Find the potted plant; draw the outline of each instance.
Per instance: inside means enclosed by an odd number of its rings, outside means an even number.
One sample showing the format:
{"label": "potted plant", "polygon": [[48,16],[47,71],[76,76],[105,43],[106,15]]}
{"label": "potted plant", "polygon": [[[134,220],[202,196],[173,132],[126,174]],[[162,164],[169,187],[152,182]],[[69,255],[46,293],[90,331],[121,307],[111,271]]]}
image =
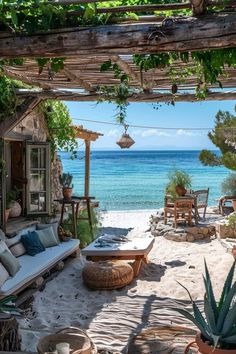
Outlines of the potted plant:
{"label": "potted plant", "polygon": [[22,191],[15,186],[11,190],[7,192],[7,203],[10,209],[9,216],[12,217],[19,217],[21,214],[22,209],[20,204],[19,202],[20,192]]}
{"label": "potted plant", "polygon": [[187,191],[186,189],[191,187],[191,178],[188,173],[182,170],[178,170],[176,169],[168,174],[169,181],[166,188],[166,192],[170,194],[174,200],[177,197],[185,195]]}
{"label": "potted plant", "polygon": [[226,196],[230,196],[234,197],[235,195],[235,199],[232,199],[232,205],[235,211],[236,211],[236,174],[234,173],[230,173],[225,179],[222,183],[221,186],[222,191]]}
{"label": "potted plant", "polygon": [[187,354],[190,347],[195,343],[198,348],[198,353],[205,354],[211,353],[218,354],[236,354],[236,303],[235,299],[236,291],[236,282],[232,284],[234,275],[235,265],[235,260],[228,274],[224,284],[222,293],[219,301],[217,302],[215,298],[209,273],[207,266],[205,261],[205,276],[203,277],[205,286],[204,305],[204,313],[201,312],[196,304],[193,300],[188,290],[181,283],[180,285],[184,287],[188,293],[192,303],[193,311],[193,315],[184,309],[176,308],[174,309],[177,311],[195,324],[200,331],[196,336],[195,341],[186,347],[185,354]]}
{"label": "potted plant", "polygon": [[64,199],[71,199],[73,187],[72,181],[73,177],[70,173],[63,173],[63,174],[59,176],[60,185],[61,184],[63,189],[62,190]]}

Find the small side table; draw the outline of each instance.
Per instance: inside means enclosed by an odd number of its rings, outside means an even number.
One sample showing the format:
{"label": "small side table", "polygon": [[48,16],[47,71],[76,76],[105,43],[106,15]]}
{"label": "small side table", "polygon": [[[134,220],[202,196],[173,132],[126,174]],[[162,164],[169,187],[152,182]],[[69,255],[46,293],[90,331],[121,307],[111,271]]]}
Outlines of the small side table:
{"label": "small side table", "polygon": [[[61,211],[60,224],[62,225],[63,223],[65,208],[67,205],[71,206],[72,216],[72,225],[74,237],[77,238],[77,221],[80,220],[88,220],[92,232],[92,227],[91,210],[90,201],[96,197],[92,197],[82,196],[83,197],[72,196],[72,198],[70,199],[57,199],[53,201],[57,202],[62,205]],[[88,217],[81,217],[77,214],[79,214],[79,209],[81,202],[85,202],[86,204],[87,213]]]}

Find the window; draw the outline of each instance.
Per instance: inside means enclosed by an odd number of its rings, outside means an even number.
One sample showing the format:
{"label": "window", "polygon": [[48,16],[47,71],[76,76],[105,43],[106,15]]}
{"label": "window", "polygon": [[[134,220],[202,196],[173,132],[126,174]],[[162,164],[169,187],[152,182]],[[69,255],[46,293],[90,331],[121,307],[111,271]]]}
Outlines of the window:
{"label": "window", "polygon": [[50,211],[50,148],[49,143],[39,143],[27,142],[26,147],[26,174],[28,182],[27,185],[27,190],[26,203],[27,215],[36,214],[48,214]]}

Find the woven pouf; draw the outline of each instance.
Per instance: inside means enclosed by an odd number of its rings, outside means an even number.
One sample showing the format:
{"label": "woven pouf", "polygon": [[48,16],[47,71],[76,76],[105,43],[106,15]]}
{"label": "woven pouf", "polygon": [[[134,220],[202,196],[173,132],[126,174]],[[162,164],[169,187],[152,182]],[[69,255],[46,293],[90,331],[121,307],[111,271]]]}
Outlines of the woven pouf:
{"label": "woven pouf", "polygon": [[132,266],[127,263],[123,261],[115,260],[117,261],[111,261],[106,261],[93,262],[86,264],[83,270],[82,275],[84,282],[88,287],[92,289],[109,290],[121,288],[129,284],[133,279],[133,270]]}

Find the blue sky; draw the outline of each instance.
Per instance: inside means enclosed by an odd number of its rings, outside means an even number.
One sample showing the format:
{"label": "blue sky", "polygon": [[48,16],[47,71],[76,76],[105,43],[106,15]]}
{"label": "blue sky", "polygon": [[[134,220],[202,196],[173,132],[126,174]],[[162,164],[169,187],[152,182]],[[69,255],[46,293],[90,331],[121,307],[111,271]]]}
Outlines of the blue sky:
{"label": "blue sky", "polygon": [[[165,104],[161,105],[158,110],[154,109],[152,104],[142,103],[132,103],[128,106],[127,113],[127,122],[131,125],[143,125],[153,127],[159,127],[178,128],[175,130],[165,130],[149,128],[143,129],[136,127],[129,127],[128,132],[135,141],[135,143],[131,149],[135,150],[152,149],[201,149],[205,148],[210,149],[214,149],[214,145],[209,140],[207,136],[207,130],[202,131],[186,130],[183,128],[209,128],[214,126],[215,113],[219,110],[234,112],[235,101],[210,101],[208,102],[182,103],[177,103],[173,106]],[[86,128],[100,132],[105,135],[92,144],[92,149],[120,149],[116,144],[123,131],[123,127],[119,126],[79,121],[79,119],[83,119],[94,120],[98,122],[104,121],[108,123],[115,123],[116,106],[112,104],[104,103],[97,104],[93,102],[66,102],[75,125],[82,125]]]}

